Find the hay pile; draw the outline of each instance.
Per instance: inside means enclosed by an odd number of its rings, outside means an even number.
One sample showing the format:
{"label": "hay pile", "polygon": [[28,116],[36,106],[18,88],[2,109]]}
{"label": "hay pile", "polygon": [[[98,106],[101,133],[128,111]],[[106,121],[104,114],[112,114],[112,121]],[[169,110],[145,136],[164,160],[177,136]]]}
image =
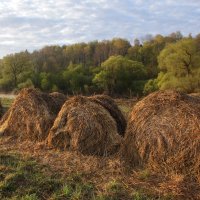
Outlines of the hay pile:
{"label": "hay pile", "polygon": [[108,111],[98,104],[90,100],[89,98],[81,96],[76,96],[66,101],[59,113],[55,121],[53,126],[50,131],[47,141],[49,146],[57,148],[64,150],[74,150],[80,152],[84,154],[93,155],[106,155],[111,154],[117,151],[121,142],[121,138],[117,132],[117,128],[115,120],[111,117]]}
{"label": "hay pile", "polygon": [[125,136],[125,141],[122,146],[121,153],[124,160],[132,166],[137,165],[145,165],[155,170],[160,170],[164,172],[177,172],[187,174],[193,174],[199,176],[200,174],[200,98],[194,97],[174,91],[160,91],[151,94],[136,104],[133,109],[129,120],[127,130]]}
{"label": "hay pile", "polygon": [[0,121],[0,135],[3,135],[16,137],[19,139],[27,139],[40,141],[44,140],[47,136],[50,129],[62,105],[58,102],[54,98],[47,94],[35,89],[23,89],[19,94],[10,108]]}
{"label": "hay pile", "polygon": [[99,104],[105,108],[110,114],[113,117],[117,124],[118,133],[122,136],[124,136],[125,131],[126,127],[126,121],[122,113],[119,109],[117,105],[114,100],[110,97],[106,95],[97,95],[89,97],[91,100]]}
{"label": "hay pile", "polygon": [[50,96],[51,97],[52,97],[55,103],[56,109],[57,114],[60,110],[62,106],[65,102],[67,99],[67,97],[63,94],[58,92],[54,92],[49,94]]}
{"label": "hay pile", "polygon": [[200,93],[191,93],[188,95],[198,97],[200,98]]}
{"label": "hay pile", "polygon": [[0,102],[0,119],[3,115],[3,107],[1,101]]}

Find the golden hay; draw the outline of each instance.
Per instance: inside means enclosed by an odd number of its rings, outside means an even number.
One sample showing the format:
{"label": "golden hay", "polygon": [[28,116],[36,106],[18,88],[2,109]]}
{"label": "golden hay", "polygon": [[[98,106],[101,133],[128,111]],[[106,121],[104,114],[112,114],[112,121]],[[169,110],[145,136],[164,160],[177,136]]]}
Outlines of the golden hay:
{"label": "golden hay", "polygon": [[55,105],[57,106],[57,110],[59,113],[60,109],[67,99],[67,97],[63,94],[58,92],[54,92],[49,94],[50,96],[51,97],[52,97],[55,102]]}
{"label": "golden hay", "polygon": [[40,92],[39,90],[33,89],[23,89],[19,94],[10,108],[0,121],[0,135],[12,136],[21,139],[27,139],[40,141],[44,140],[47,136],[50,129],[62,105],[49,95],[45,93]]}
{"label": "golden hay", "polygon": [[47,139],[48,145],[57,148],[64,150],[74,150],[80,152],[84,154],[95,155],[107,155],[116,152],[119,148],[121,140],[120,134],[118,136],[116,123],[110,115],[106,109],[92,101],[86,97],[80,96],[76,96],[66,101],[59,113],[56,119]]}
{"label": "golden hay", "polygon": [[194,97],[170,90],[168,91],[160,91],[151,94],[136,104],[131,113],[126,132],[124,144],[122,145],[121,154],[123,159],[132,166],[137,165],[145,166],[155,170],[159,170],[165,172],[174,172],[188,174],[192,174],[198,177],[200,174],[200,98]]}
{"label": "golden hay", "polygon": [[110,97],[106,95],[95,95],[88,98],[95,102],[99,104],[105,108],[110,114],[113,117],[117,124],[118,133],[123,136],[124,136],[125,131],[126,127],[126,121],[122,113],[119,109],[117,105],[114,100]]}
{"label": "golden hay", "polygon": [[200,93],[191,93],[188,95],[198,97],[200,98]]}
{"label": "golden hay", "polygon": [[0,119],[3,115],[3,107],[1,103],[1,100],[0,102]]}

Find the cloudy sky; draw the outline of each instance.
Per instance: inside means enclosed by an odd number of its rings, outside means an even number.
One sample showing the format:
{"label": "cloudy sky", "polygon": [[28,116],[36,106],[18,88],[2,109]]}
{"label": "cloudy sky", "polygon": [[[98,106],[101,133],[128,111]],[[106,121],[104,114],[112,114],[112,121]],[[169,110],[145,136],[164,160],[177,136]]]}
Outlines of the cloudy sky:
{"label": "cloudy sky", "polygon": [[140,38],[148,34],[155,34],[160,33],[166,35],[172,32],[179,30],[185,35],[192,33],[194,36],[200,32],[200,0],[0,0],[0,58],[7,54],[27,49],[31,51],[50,44],[69,44],[77,42],[85,42],[97,39],[99,40],[106,39],[110,39],[114,37],[121,37],[129,39],[131,42],[135,37]]}

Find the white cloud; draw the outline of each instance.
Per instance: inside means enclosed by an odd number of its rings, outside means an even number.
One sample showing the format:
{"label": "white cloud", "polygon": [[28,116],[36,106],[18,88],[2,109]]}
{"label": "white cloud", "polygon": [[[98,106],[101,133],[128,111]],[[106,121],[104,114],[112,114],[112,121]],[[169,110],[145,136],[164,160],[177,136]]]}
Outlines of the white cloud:
{"label": "white cloud", "polygon": [[1,0],[0,3],[0,57],[6,54],[27,49],[32,50],[50,44],[60,44],[93,40],[98,39],[108,39],[114,37],[124,37],[131,39],[151,33],[156,34],[156,33],[167,34],[171,32],[179,30],[186,34],[191,33],[195,34],[200,32],[200,27],[199,23],[200,17],[200,5],[198,0],[192,0],[188,1],[184,0],[165,0],[161,1],[157,0],[113,0],[111,1],[105,0],[22,0]]}

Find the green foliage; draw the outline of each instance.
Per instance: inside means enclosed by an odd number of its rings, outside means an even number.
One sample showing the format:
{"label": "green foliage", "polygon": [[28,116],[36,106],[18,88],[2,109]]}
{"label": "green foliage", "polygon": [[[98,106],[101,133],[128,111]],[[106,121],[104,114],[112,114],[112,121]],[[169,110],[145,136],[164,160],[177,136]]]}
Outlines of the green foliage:
{"label": "green foliage", "polygon": [[200,84],[199,80],[200,74],[200,52],[195,41],[191,38],[187,38],[189,39],[183,39],[174,44],[169,45],[163,50],[158,58],[159,64],[159,66],[162,71],[158,76],[157,81],[158,87],[161,89],[167,89],[171,88],[176,89],[180,91],[187,92],[198,92],[200,89]]}
{"label": "green foliage", "polygon": [[149,81],[145,84],[144,88],[143,93],[146,95],[159,89],[158,86],[158,84],[157,81],[158,83],[157,79],[152,79],[148,80]]}
{"label": "green foliage", "polygon": [[18,53],[9,55],[5,57],[1,63],[1,70],[2,78],[0,81],[0,83],[1,87],[6,88],[13,88],[11,89],[17,88],[17,85],[22,82],[25,82],[27,78],[29,78],[32,71],[32,63],[30,58],[30,54],[26,51],[24,52]]}
{"label": "green foliage", "polygon": [[158,58],[159,64],[160,69],[165,70],[168,72],[172,73],[174,76],[179,77],[187,76],[191,74],[195,70],[199,68],[200,57],[200,53],[197,48],[195,41],[192,39],[184,39],[177,42],[178,43],[168,45],[161,53]]}
{"label": "green foliage", "polygon": [[132,82],[130,93],[132,94],[129,96],[141,96],[143,93],[144,88],[146,84],[147,80],[137,80]]}
{"label": "green foliage", "polygon": [[7,92],[8,91],[12,91],[13,87],[12,86],[12,81],[13,80],[9,79],[9,77],[3,77],[5,78],[1,78],[0,81],[0,90],[3,91]]}
{"label": "green foliage", "polygon": [[116,93],[125,93],[131,90],[134,84],[134,81],[142,80],[145,79],[146,74],[145,69],[142,63],[135,61],[133,61],[121,56],[112,56],[102,64],[102,70],[94,77],[93,82],[97,84],[100,87],[107,91],[111,94]]}
{"label": "green foliage", "polygon": [[18,89],[29,88],[34,88],[34,87],[33,83],[31,79],[27,79],[26,81],[18,84],[17,87]]}
{"label": "green foliage", "polygon": [[40,81],[41,89],[45,91],[49,91],[51,88],[51,83],[49,79],[50,79],[50,74],[45,72],[41,72],[43,73],[40,73]]}
{"label": "green foliage", "polygon": [[6,110],[10,107],[14,100],[13,98],[7,98],[3,97],[5,98],[0,98],[0,101],[4,109]]}
{"label": "green foliage", "polygon": [[26,87],[32,87],[39,88],[46,92],[56,91],[60,91],[71,94],[90,94],[102,92],[107,92],[113,95],[137,95],[148,94],[158,89],[167,89],[172,88],[186,92],[196,92],[200,91],[199,75],[200,51],[200,38],[198,34],[194,39],[193,36],[185,37],[178,31],[167,36],[158,35],[154,36],[146,36],[143,41],[135,40],[133,46],[127,39],[115,38],[111,40],[95,41],[87,43],[78,43],[70,45],[56,46],[58,45],[48,46],[32,53],[26,51],[5,56],[3,59],[0,59],[0,92],[7,92],[16,91]]}
{"label": "green foliage", "polygon": [[92,77],[91,73],[88,68],[86,68],[80,65],[70,65],[63,73],[63,80],[65,81],[66,85],[68,85],[71,90],[70,91],[70,92],[75,93],[79,92],[80,93],[84,92],[86,88],[86,90],[88,90],[87,86],[92,84]]}
{"label": "green foliage", "polygon": [[54,84],[52,87],[51,91],[54,92],[55,92],[59,91],[59,87],[58,89],[57,85]]}

